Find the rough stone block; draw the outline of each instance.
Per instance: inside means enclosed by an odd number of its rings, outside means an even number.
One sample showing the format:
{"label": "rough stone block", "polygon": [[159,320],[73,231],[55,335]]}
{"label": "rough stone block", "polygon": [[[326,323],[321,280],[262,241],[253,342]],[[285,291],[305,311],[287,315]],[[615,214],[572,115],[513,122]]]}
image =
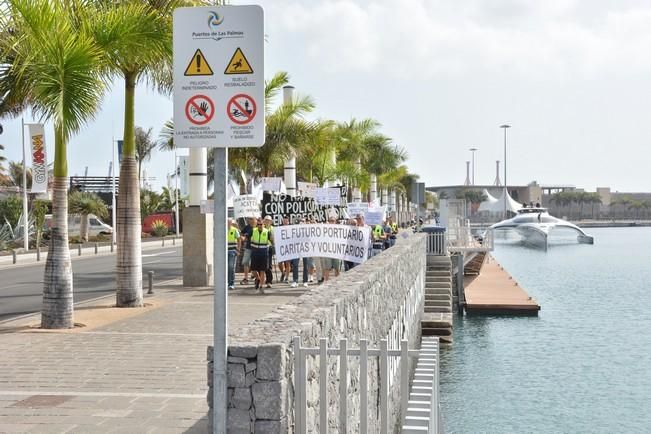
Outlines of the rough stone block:
{"label": "rough stone block", "polygon": [[228,363],[242,364],[246,365],[248,363],[248,359],[239,357],[234,357],[230,356],[226,358]]}
{"label": "rough stone block", "polygon": [[227,384],[229,388],[246,387],[245,376],[244,365],[238,364],[230,364],[230,362],[227,366]]}
{"label": "rough stone block", "polygon": [[250,434],[252,431],[252,425],[249,410],[243,410],[232,408],[228,410],[227,421],[227,432],[230,434]]}
{"label": "rough stone block", "polygon": [[249,373],[255,370],[257,365],[255,362],[251,362],[253,363],[247,363],[245,368],[245,372]]}
{"label": "rough stone block", "polygon": [[250,410],[252,402],[251,388],[235,388],[233,391],[233,395],[230,401],[232,407],[243,410]]}
{"label": "rough stone block", "polygon": [[213,361],[214,347],[212,346],[208,346],[207,349],[207,360],[209,361]]}
{"label": "rough stone block", "polygon": [[252,386],[255,382],[256,380],[256,378],[253,372],[248,372],[250,373],[246,373],[245,382],[245,384],[247,388]]}
{"label": "rough stone block", "polygon": [[256,357],[257,351],[257,347],[253,346],[241,346],[236,345],[230,346],[228,352],[230,356],[237,357],[247,358],[248,359]]}
{"label": "rough stone block", "polygon": [[287,432],[286,425],[284,421],[257,420],[255,423],[255,434],[283,434]]}
{"label": "rough stone block", "polygon": [[255,415],[256,419],[279,420],[284,416],[282,412],[285,407],[286,393],[285,394],[286,381],[271,381],[269,382],[262,382],[256,383],[252,386],[253,398],[255,409]]}
{"label": "rough stone block", "polygon": [[266,344],[258,347],[257,364],[256,377],[261,380],[273,380],[277,381],[282,380],[285,372],[284,359],[284,345],[275,343],[271,344]]}

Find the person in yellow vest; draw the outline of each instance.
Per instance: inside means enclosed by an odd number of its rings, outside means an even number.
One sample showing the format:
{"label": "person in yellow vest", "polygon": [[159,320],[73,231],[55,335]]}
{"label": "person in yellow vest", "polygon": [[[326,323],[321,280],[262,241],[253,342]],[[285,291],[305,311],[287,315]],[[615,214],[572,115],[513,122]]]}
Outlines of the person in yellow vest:
{"label": "person in yellow vest", "polygon": [[372,246],[372,257],[382,252],[384,244],[385,234],[384,230],[381,224],[376,224],[373,228],[372,233],[372,237],[373,241]]}
{"label": "person in yellow vest", "polygon": [[264,227],[262,219],[258,219],[256,226],[253,230],[251,237],[251,271],[257,276],[256,283],[256,288],[260,294],[264,294],[263,287],[265,283],[265,274],[268,264],[269,236],[269,231]]}
{"label": "person in yellow vest", "polygon": [[269,237],[268,235],[269,243],[268,241],[269,246],[267,258],[268,265],[265,271],[266,281],[266,287],[270,289],[273,282],[273,257],[275,252],[274,247],[272,219],[269,215],[263,218],[264,227],[269,231]]}
{"label": "person in yellow vest", "polygon": [[389,217],[388,220],[388,225],[391,229],[391,232],[389,236],[389,244],[390,246],[394,246],[396,242],[398,231],[398,225],[397,223],[393,221],[391,217]]}
{"label": "person in yellow vest", "polygon": [[228,289],[230,290],[234,289],[235,277],[235,271],[236,259],[240,250],[240,233],[238,227],[234,223],[232,219],[228,219],[227,246],[228,268]]}

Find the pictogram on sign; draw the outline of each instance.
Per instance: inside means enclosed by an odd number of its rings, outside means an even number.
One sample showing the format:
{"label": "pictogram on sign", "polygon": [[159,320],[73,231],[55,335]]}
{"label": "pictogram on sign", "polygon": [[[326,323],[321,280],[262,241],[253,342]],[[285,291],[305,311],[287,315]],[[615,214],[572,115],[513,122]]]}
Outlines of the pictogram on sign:
{"label": "pictogram on sign", "polygon": [[238,47],[233,55],[224,72],[224,74],[251,74],[254,72],[250,64],[241,49]]}
{"label": "pictogram on sign", "polygon": [[230,119],[235,123],[241,125],[247,124],[253,120],[257,112],[256,104],[252,97],[245,94],[239,94],[234,96],[228,101],[227,108],[227,113]]}
{"label": "pictogram on sign", "polygon": [[185,76],[209,76],[213,75],[213,71],[208,63],[205,58],[201,50],[197,49],[195,53],[189,63],[184,73]]}
{"label": "pictogram on sign", "polygon": [[209,122],[213,118],[215,111],[213,101],[208,97],[204,95],[195,95],[188,100],[185,107],[185,113],[188,120],[195,125],[203,125]]}

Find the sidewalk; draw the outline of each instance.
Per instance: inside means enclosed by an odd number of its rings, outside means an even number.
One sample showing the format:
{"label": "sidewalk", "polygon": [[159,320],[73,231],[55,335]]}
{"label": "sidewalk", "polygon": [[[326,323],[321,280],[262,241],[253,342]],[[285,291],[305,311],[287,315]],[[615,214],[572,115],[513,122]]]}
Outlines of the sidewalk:
{"label": "sidewalk", "polygon": [[[182,288],[180,280],[155,286],[155,294],[145,298],[147,307],[140,309],[118,309],[110,307],[114,300],[110,297],[76,306],[75,321],[86,326],[66,331],[44,331],[34,328],[40,321],[39,314],[0,325],[0,357],[2,364],[0,371],[0,432],[69,433],[103,432],[116,433],[207,433],[207,380],[206,347],[212,343],[213,288]],[[229,294],[229,326],[232,331],[262,316],[305,292],[307,288],[291,289],[285,284],[276,284],[263,295],[256,295],[252,286],[239,286]]]}
{"label": "sidewalk", "polygon": [[[0,270],[13,266],[26,265],[37,263],[37,254],[31,250],[29,253],[23,253],[17,254],[17,262],[13,265],[13,255],[4,255],[0,256]],[[173,245],[183,245],[182,237],[174,240],[175,237],[169,236],[164,239],[160,238],[151,240],[142,240],[142,249],[145,250],[162,247],[169,247]],[[97,255],[112,255],[110,242],[106,243],[99,243]],[[81,250],[81,256],[86,257],[89,255],[95,255],[95,248],[94,247],[83,247]],[[72,260],[80,256],[78,248],[70,248],[70,255]],[[47,249],[41,252],[41,262],[45,262],[47,258]],[[118,247],[114,246],[115,250]]]}

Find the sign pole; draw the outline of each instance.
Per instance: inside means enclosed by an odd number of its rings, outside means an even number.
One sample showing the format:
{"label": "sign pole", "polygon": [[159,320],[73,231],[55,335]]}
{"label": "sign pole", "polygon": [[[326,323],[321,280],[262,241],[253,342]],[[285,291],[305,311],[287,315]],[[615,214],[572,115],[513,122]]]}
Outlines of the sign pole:
{"label": "sign pole", "polygon": [[227,378],[226,374],[228,323],[227,295],[226,284],[227,274],[226,239],[227,209],[226,205],[227,169],[228,148],[215,148],[214,157],[214,229],[213,234],[214,242],[214,313],[213,400],[213,433],[226,434],[227,408]]}
{"label": "sign pole", "polygon": [[21,141],[23,157],[23,224],[23,246],[25,251],[28,251],[29,247],[28,218],[27,179],[26,156],[24,136],[24,129],[25,127],[24,118],[21,118]]}
{"label": "sign pole", "polygon": [[[116,143],[113,136],[112,138],[112,161],[111,180],[112,186],[111,190],[112,200],[112,207],[111,214],[113,230],[112,231],[112,245],[116,245],[117,241],[116,236],[117,227],[116,220],[116,180],[115,173],[116,169],[115,160],[115,151],[116,153],[115,145]],[[114,250],[112,246],[111,251]]]}
{"label": "sign pole", "polygon": [[174,175],[175,179],[175,217],[176,237],[178,238],[180,234],[179,219],[179,181],[178,181],[180,174],[180,170],[178,162],[177,153],[176,147],[175,146],[174,157],[175,171]]}

